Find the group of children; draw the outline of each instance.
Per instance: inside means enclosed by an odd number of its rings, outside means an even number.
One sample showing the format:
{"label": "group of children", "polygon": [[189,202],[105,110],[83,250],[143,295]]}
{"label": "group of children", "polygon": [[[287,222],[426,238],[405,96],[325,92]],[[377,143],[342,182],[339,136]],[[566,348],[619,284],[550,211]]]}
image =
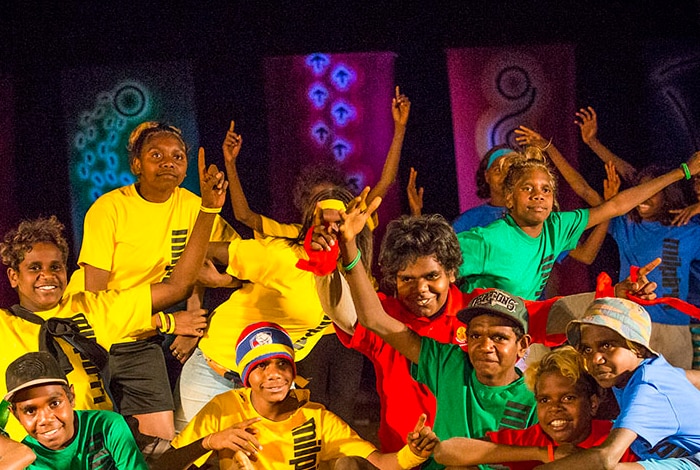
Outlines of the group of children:
{"label": "group of children", "polygon": [[[285,226],[249,210],[235,166],[242,141],[232,122],[223,147],[226,174],[205,163],[204,151],[199,149],[200,198],[180,188],[187,166],[187,148],[177,128],[159,123],[144,123],[134,130],[129,142],[130,165],[139,182],[103,195],[88,212],[78,270],[68,284],[67,246],[56,218],[26,221],[5,236],[0,252],[20,304],[1,311],[5,397],[13,416],[0,439],[0,468],[146,468],[173,469],[217,465],[221,468],[442,468],[446,466],[577,468],[700,468],[700,372],[672,367],[663,357],[676,334],[668,331],[656,347],[653,333],[661,321],[634,301],[649,302],[665,290],[671,262],[654,283],[655,251],[628,262],[629,277],[595,300],[562,331],[550,331],[546,324],[555,299],[540,300],[553,265],[562,252],[578,249],[583,230],[610,221],[636,210],[642,222],[671,226],[664,213],[676,210],[675,221],[685,227],[700,226],[691,220],[696,207],[664,206],[657,196],[678,181],[700,174],[700,153],[675,170],[640,178],[639,184],[617,194],[614,166],[625,166],[602,151],[599,155],[609,164],[605,198],[595,195],[551,145],[537,147],[542,137],[526,127],[518,132],[523,143],[534,144],[523,153],[500,147],[485,156],[481,177],[490,189],[490,204],[458,234],[441,215],[408,215],[389,222],[378,255],[383,294],[371,274],[372,234],[382,196],[395,177],[410,104],[398,90],[391,106],[396,131],[379,186],[354,197],[336,182],[320,180],[298,192],[302,224]],[[295,363],[310,353],[332,321],[339,342],[368,356],[375,368],[381,411],[379,450],[356,434],[344,420],[311,399]],[[570,184],[576,185],[593,207],[569,212],[556,211],[557,182],[544,154],[545,149]],[[256,230],[255,239],[242,240],[219,215],[229,188],[235,215]],[[210,314],[201,309],[201,287],[230,287],[235,292]],[[600,147],[590,127],[596,116],[590,107],[578,113],[583,137],[598,154]],[[163,350],[184,366],[173,401]],[[537,360],[530,358],[524,376],[520,369],[532,343],[556,347]],[[420,212],[422,194],[413,171],[408,192],[413,214]],[[596,418],[600,409],[616,408],[602,389],[612,389],[620,412],[614,422]],[[685,314],[673,316],[689,333]],[[699,251],[697,240],[677,243]],[[170,336],[162,349],[157,331]],[[688,285],[676,297],[689,298]],[[697,268],[690,253],[687,270]]]}

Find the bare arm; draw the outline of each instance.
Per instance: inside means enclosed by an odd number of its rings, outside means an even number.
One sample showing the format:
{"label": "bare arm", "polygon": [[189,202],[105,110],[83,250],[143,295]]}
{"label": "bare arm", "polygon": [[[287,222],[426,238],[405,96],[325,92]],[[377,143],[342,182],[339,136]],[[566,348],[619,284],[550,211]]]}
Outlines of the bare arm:
{"label": "bare arm", "polygon": [[224,141],[222,147],[226,171],[229,184],[229,189],[234,215],[238,221],[244,224],[259,233],[263,233],[262,219],[261,215],[251,210],[241,184],[237,171],[236,162],[242,143],[242,137],[234,131],[235,122],[232,120]]}
{"label": "bare arm", "polygon": [[424,187],[416,188],[417,171],[412,167],[410,171],[409,181],[407,187],[407,196],[410,209],[410,214],[413,216],[418,216],[422,215]]}
{"label": "bare arm", "polygon": [[392,115],[394,122],[394,132],[392,142],[388,152],[380,179],[371,191],[368,197],[370,201],[377,197],[383,198],[396,179],[406,128],[411,103],[405,95],[401,94],[397,85],[396,87],[396,94],[392,101]]}
{"label": "bare arm", "polygon": [[568,456],[536,468],[544,470],[587,470],[592,468],[609,469],[613,469],[620,460],[627,449],[637,437],[637,434],[628,429],[622,428],[618,428],[612,430],[606,440],[600,446],[591,448]]}
{"label": "bare arm", "polygon": [[592,107],[588,106],[587,108],[581,108],[576,114],[576,118],[575,123],[580,127],[582,139],[601,160],[606,163],[611,162],[613,163],[625,181],[629,182],[634,180],[637,172],[635,168],[626,161],[616,155],[600,142],[597,137],[597,115],[595,111]]}
{"label": "bare arm", "polygon": [[548,452],[546,447],[534,447],[514,446],[499,444],[484,440],[457,437],[442,441],[436,447],[434,453],[434,459],[439,463],[447,466],[474,465],[493,463],[524,461],[548,461]]}
{"label": "bare arm", "polygon": [[315,276],[317,292],[324,312],[329,316],[336,326],[340,328],[349,335],[353,335],[357,321],[357,314],[348,283],[342,275],[337,270],[326,276]]}
{"label": "bare arm", "polygon": [[27,446],[2,435],[0,435],[0,470],[21,470],[25,468],[35,461],[36,456],[32,450]]}

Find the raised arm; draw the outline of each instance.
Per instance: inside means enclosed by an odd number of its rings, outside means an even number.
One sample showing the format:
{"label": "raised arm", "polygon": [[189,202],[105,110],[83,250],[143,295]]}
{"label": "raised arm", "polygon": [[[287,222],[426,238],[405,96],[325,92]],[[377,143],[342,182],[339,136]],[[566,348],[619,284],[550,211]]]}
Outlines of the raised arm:
{"label": "raised arm", "polygon": [[[685,174],[683,169],[678,168],[654,179],[638,185],[621,192],[611,199],[596,207],[591,208],[589,212],[589,219],[587,227],[591,227],[611,218],[625,214],[644,201],[671,184],[684,178]],[[688,169],[691,175],[699,174],[700,170],[700,152],[696,152],[690,158],[687,163]]]}
{"label": "raised arm", "polygon": [[216,215],[224,204],[227,185],[223,174],[214,164],[205,169],[205,157],[204,150],[200,147],[198,158],[198,168],[200,179],[200,187],[202,202],[202,206],[196,220],[188,243],[181,257],[175,265],[170,277],[157,284],[151,285],[152,307],[154,312],[160,311],[188,297],[191,292],[204,261],[207,250],[209,238]]}
{"label": "raised arm", "polygon": [[413,216],[418,216],[422,215],[424,187],[416,188],[417,171],[412,166],[410,169],[409,181],[407,187],[407,196],[410,209],[410,214]]}
{"label": "raised arm", "polygon": [[232,120],[223,143],[222,148],[227,176],[229,183],[229,188],[233,211],[235,218],[240,222],[259,233],[263,233],[263,227],[261,215],[251,210],[241,184],[237,171],[236,161],[242,145],[242,137],[234,132],[235,122]]}
{"label": "raised arm", "polygon": [[592,107],[588,106],[587,108],[581,108],[576,114],[575,124],[580,127],[582,139],[601,160],[606,163],[612,162],[615,166],[624,180],[630,182],[634,180],[637,172],[635,168],[626,161],[616,155],[600,142],[597,137],[597,115],[595,111]]}
{"label": "raised arm", "polygon": [[389,188],[394,182],[397,176],[399,163],[411,104],[408,98],[399,92],[399,86],[395,87],[395,96],[392,101],[392,115],[394,123],[394,132],[392,142],[388,152],[380,179],[371,191],[367,199],[370,201],[377,197],[382,198],[387,194]]}

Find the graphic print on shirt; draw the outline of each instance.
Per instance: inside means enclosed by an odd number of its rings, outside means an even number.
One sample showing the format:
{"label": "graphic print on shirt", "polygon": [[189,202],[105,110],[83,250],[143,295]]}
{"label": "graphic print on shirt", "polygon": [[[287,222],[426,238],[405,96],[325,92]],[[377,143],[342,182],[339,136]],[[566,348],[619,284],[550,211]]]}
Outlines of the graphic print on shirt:
{"label": "graphic print on shirt", "polygon": [[554,265],[555,259],[553,255],[551,255],[544,258],[543,262],[539,269],[541,277],[540,285],[536,293],[535,298],[540,298],[546,286],[548,279],[550,276]]}
{"label": "graphic print on shirt", "polygon": [[169,278],[176,263],[180,258],[185,249],[188,232],[187,228],[184,229],[172,230],[171,239],[171,262],[165,269],[166,273],[164,279]]}
{"label": "graphic print on shirt", "polygon": [[[98,368],[85,356],[75,348],[71,348],[73,354],[73,361],[78,355],[83,368],[90,379],[90,389],[94,405],[105,403],[107,394],[99,374]],[[70,319],[76,326],[82,336],[96,341],[96,337],[93,328],[88,322],[84,313],[79,313],[70,318]]]}
{"label": "graphic print on shirt", "polygon": [[292,434],[294,442],[294,458],[289,460],[289,464],[295,466],[292,468],[300,470],[303,469],[317,468],[318,464],[318,455],[321,451],[321,441],[317,439],[317,433],[315,419],[312,418],[292,430]]}

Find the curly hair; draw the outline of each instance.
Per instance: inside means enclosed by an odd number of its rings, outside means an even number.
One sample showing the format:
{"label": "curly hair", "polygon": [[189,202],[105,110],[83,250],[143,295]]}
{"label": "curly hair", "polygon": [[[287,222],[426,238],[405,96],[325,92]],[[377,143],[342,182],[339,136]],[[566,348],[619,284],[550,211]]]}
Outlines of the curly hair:
{"label": "curly hair", "polygon": [[347,184],[345,175],[340,168],[332,164],[323,163],[311,165],[304,167],[299,174],[292,192],[294,205],[299,212],[303,214],[307,206],[310,199],[313,198],[319,186],[333,186],[342,188],[346,188]]}
{"label": "curly hair", "polygon": [[54,215],[47,218],[40,218],[22,221],[16,229],[12,229],[5,235],[4,240],[0,245],[0,254],[3,264],[17,272],[19,266],[25,258],[26,254],[31,251],[34,245],[38,243],[52,243],[61,251],[63,263],[67,263],[69,250],[67,242],[63,235],[64,226]]}
{"label": "curly hair", "polygon": [[594,378],[586,371],[583,359],[581,355],[574,347],[567,345],[549,352],[537,362],[529,366],[525,371],[525,382],[528,388],[536,394],[537,392],[536,388],[539,378],[546,373],[553,372],[561,375],[569,379],[576,384],[576,387],[588,396],[596,395],[600,396],[600,389]]}
{"label": "curly hair", "polygon": [[[670,212],[672,210],[685,208],[687,204],[680,183],[674,183],[661,190],[662,200],[662,204],[658,214],[658,221],[663,225],[670,225],[676,215]],[[669,170],[657,165],[651,165],[644,168],[637,173],[635,180],[636,185],[640,184],[643,180],[653,179],[666,173]],[[631,220],[637,223],[641,223],[642,219],[637,210],[633,210],[628,213]]]}
{"label": "curly hair", "polygon": [[133,166],[133,161],[139,158],[144,145],[151,136],[160,133],[167,133],[176,137],[182,144],[185,149],[185,153],[189,153],[189,149],[182,136],[182,132],[179,128],[163,122],[153,121],[147,121],[140,124],[132,130],[127,143],[128,161],[131,169]]}
{"label": "curly hair", "polygon": [[481,160],[475,175],[476,189],[477,187],[476,194],[480,199],[490,199],[490,187],[486,179],[486,173],[491,156],[497,151],[511,148],[507,145],[497,145],[492,148],[485,154]]}
{"label": "curly hair", "polygon": [[462,263],[462,252],[454,230],[441,214],[410,216],[405,215],[388,223],[385,235],[380,248],[379,260],[382,276],[381,285],[388,292],[394,292],[396,288],[396,279],[399,271],[406,269],[409,264],[413,263],[419,258],[425,256],[433,256],[446,272],[452,272],[457,273],[459,267]]}
{"label": "curly hair", "polygon": [[[317,193],[309,200],[303,212],[302,227],[297,238],[289,240],[291,245],[303,245],[307,231],[311,228],[314,222],[316,207],[318,202],[330,199],[336,199],[342,201],[347,206],[354,198],[352,194],[344,188],[335,186],[330,188],[322,190]],[[362,262],[367,272],[370,273],[373,256],[373,250],[372,233],[366,225],[356,238],[356,243],[362,254]]]}
{"label": "curly hair", "polygon": [[507,195],[513,193],[517,182],[528,172],[535,169],[545,172],[549,178],[553,193],[553,211],[559,211],[559,205],[557,199],[557,193],[558,187],[556,177],[552,171],[542,151],[538,147],[530,146],[525,148],[522,152],[513,153],[508,156],[506,164],[508,165],[507,173],[503,183],[504,187],[504,193]]}

